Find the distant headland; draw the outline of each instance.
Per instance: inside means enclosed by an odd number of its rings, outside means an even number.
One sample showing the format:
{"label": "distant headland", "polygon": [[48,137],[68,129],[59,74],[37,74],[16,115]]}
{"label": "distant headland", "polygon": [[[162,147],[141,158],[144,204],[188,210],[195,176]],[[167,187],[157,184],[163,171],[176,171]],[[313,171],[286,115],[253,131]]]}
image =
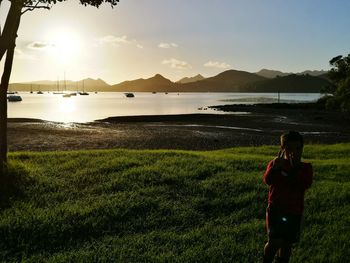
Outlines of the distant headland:
{"label": "distant headland", "polygon": [[229,70],[222,72],[215,76],[206,78],[199,74],[193,77],[186,77],[174,82],[158,74],[150,78],[145,79],[141,78],[135,80],[125,81],[117,84],[111,85],[100,79],[95,79],[89,78],[77,81],[66,80],[56,81],[47,80],[21,83],[11,83],[9,89],[12,91],[63,91],[67,90],[74,91],[122,92],[259,92],[304,93],[320,93],[324,87],[331,86],[332,84],[327,77],[327,71],[306,71],[299,73],[285,73],[275,70],[262,69],[258,72],[254,73],[236,70]]}

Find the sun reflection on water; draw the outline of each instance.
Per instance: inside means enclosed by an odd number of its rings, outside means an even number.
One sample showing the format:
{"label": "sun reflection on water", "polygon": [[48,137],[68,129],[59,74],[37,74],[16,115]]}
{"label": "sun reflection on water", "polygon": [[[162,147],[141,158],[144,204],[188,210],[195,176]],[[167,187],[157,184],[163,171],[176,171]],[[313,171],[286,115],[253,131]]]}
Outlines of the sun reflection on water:
{"label": "sun reflection on water", "polygon": [[60,101],[59,109],[59,113],[66,114],[70,114],[76,111],[76,104],[74,99],[72,98],[65,98]]}

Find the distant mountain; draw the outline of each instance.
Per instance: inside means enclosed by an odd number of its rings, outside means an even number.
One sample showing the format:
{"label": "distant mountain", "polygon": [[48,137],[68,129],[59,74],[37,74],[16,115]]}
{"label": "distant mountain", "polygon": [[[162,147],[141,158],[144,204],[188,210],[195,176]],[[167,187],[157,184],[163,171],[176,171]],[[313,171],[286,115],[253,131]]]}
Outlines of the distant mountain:
{"label": "distant mountain", "polygon": [[101,79],[96,79],[89,78],[77,81],[66,80],[66,81],[62,80],[56,81],[45,80],[29,82],[21,83],[11,83],[9,86],[9,90],[14,91],[31,91],[29,90],[38,91],[62,91],[66,90],[73,91],[90,91],[88,92],[95,91],[111,91],[111,86]]}
{"label": "distant mountain", "polygon": [[256,74],[243,71],[231,70],[227,70],[213,77],[207,78],[203,80],[189,83],[181,84],[181,91],[194,91],[217,92],[237,92],[242,91],[241,87],[249,83],[253,83],[253,82],[265,80],[266,78],[256,75]]}
{"label": "distant mountain", "polygon": [[302,72],[296,73],[287,73],[276,70],[263,69],[258,72],[255,73],[266,78],[271,78],[271,79],[279,76],[279,77],[296,74],[299,75],[303,75],[320,76],[326,74],[327,74],[328,71],[322,70],[307,70]]}
{"label": "distant mountain", "polygon": [[202,75],[199,74],[193,77],[185,77],[176,82],[177,83],[187,83],[199,81],[205,79]]}
{"label": "distant mountain", "polygon": [[263,70],[259,70],[261,71],[254,73],[260,76],[262,76],[266,78],[274,78],[278,76],[286,76],[291,74],[293,73],[285,73],[277,70],[261,69]]}
{"label": "distant mountain", "polygon": [[324,75],[328,73],[328,71],[322,70],[308,70],[304,71],[296,74],[301,75],[305,75],[307,74],[313,76],[320,76]]}
{"label": "distant mountain", "polygon": [[332,85],[328,80],[324,78],[307,75],[301,75],[294,74],[290,75],[281,77],[277,77],[273,79],[268,79],[248,84],[243,87],[247,92],[287,92],[294,93],[292,92],[299,93],[320,93],[323,87]]}
{"label": "distant mountain", "polygon": [[97,79],[88,78],[86,79],[75,82],[76,85],[78,82],[78,86],[82,86],[84,83],[84,87],[85,89],[93,91],[94,88],[98,89],[98,90],[108,87],[108,89],[110,89],[110,85],[106,83],[106,82],[99,78]]}
{"label": "distant mountain", "polygon": [[121,83],[112,86],[112,90],[114,91],[129,92],[151,92],[155,91],[164,92],[177,91],[176,86],[178,85],[177,84],[165,78],[161,75],[159,74],[154,75],[156,76],[146,79],[140,79],[129,81],[125,81]]}
{"label": "distant mountain", "polygon": [[[279,92],[320,92],[323,87],[332,85],[327,78],[325,71],[305,71],[301,73],[295,74],[284,73],[280,71],[264,69],[256,73],[234,70],[228,70],[209,78],[204,78],[200,75],[188,78],[181,79],[186,83],[175,83],[159,74],[147,79],[139,79],[122,82],[111,86],[101,79],[93,79],[89,78],[78,81],[74,81],[66,80],[65,85],[63,80],[60,81],[58,86],[56,81],[45,80],[25,83],[16,83],[10,84],[9,90],[12,91],[43,91],[84,91],[102,91],[125,92]],[[321,74],[319,78],[311,74]],[[275,79],[270,77],[276,75]],[[185,82],[190,80],[193,82]]]}

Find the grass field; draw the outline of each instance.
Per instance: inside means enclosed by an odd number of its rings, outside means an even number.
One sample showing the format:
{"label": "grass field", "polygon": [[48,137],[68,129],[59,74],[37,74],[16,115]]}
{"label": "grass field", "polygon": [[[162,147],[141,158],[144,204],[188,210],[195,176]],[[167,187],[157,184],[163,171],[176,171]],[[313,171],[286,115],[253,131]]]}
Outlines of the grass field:
{"label": "grass field", "polygon": [[[278,148],[273,146],[264,146],[205,152],[162,150],[157,151],[115,150],[45,153],[10,153],[9,170],[13,186],[1,189],[0,232],[0,261],[11,262],[23,261],[28,262],[260,262],[265,241],[264,220],[268,188],[262,182],[261,178],[269,159],[276,155]],[[305,160],[312,162],[314,169],[314,182],[312,188],[307,191],[305,201],[305,228],[300,242],[295,249],[291,262],[348,262],[350,254],[350,144],[332,145],[306,145],[304,152]]]}

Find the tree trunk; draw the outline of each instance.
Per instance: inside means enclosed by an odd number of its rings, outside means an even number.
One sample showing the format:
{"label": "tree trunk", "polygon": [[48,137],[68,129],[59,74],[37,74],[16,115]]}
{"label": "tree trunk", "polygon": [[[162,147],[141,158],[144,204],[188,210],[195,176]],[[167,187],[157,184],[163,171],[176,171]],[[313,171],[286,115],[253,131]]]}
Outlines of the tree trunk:
{"label": "tree trunk", "polygon": [[14,46],[8,50],[6,54],[6,58],[4,67],[4,71],[2,75],[0,87],[0,159],[1,177],[5,171],[7,160],[7,91],[10,77],[12,69],[13,58],[14,54]]}
{"label": "tree trunk", "polygon": [[[2,75],[1,79],[0,90],[0,177],[4,179],[4,173],[6,172],[7,162],[7,91],[11,74],[15,47],[15,43],[17,36],[17,32],[19,27],[21,15],[21,6],[16,5],[12,1],[10,8],[0,40],[0,46],[6,46],[6,58]],[[2,55],[0,51],[1,59]]]}
{"label": "tree trunk", "polygon": [[7,15],[3,30],[0,35],[0,61],[1,61],[6,52],[9,47],[9,44],[12,44],[14,39],[16,38],[17,32],[19,25],[21,13],[22,6],[12,2]]}

